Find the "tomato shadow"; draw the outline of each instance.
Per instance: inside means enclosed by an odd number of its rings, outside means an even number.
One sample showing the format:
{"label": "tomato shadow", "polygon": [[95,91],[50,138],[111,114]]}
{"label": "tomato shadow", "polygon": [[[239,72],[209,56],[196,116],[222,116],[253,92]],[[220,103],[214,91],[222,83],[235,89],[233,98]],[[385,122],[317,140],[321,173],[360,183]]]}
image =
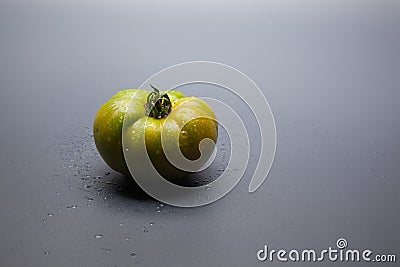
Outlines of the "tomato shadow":
{"label": "tomato shadow", "polygon": [[157,202],[157,201],[140,188],[140,187],[134,180],[131,176],[127,176],[116,172],[105,171],[105,173],[111,173],[105,177],[107,177],[106,181],[103,182],[103,186],[104,190],[116,197],[120,197],[126,199],[130,199],[139,201],[150,202]]}
{"label": "tomato shadow", "polygon": [[[132,177],[116,172],[105,170],[104,173],[108,173],[101,182],[102,188],[108,195],[112,195],[116,198],[132,199],[133,200],[147,202],[159,202],[150,196],[136,183]],[[188,175],[177,180],[168,180],[174,184],[186,187],[195,187],[204,185],[214,180],[209,176],[211,178],[205,179],[203,173],[193,173]]]}

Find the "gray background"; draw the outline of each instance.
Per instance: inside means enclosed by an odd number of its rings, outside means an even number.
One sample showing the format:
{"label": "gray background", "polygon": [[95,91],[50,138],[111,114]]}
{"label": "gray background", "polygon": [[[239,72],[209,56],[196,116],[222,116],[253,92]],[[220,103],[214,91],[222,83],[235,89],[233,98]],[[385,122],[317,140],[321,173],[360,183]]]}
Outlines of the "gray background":
{"label": "gray background", "polygon": [[[400,130],[399,123],[400,105],[400,5],[398,1],[233,1],[188,3],[184,1],[51,1],[2,1],[0,5],[0,213],[0,266],[126,266],[285,266],[291,263],[257,262],[256,253],[265,243],[276,249],[326,249],[342,237],[347,239],[351,248],[370,249],[377,253],[393,253],[400,257],[399,205],[400,201]],[[92,122],[98,108],[118,90],[138,86],[152,74],[170,65],[193,60],[209,60],[228,64],[248,74],[262,89],[274,112],[278,136],[277,155],[265,184],[253,194],[248,194],[249,175],[257,157],[256,137],[252,143],[253,151],[248,173],[234,190],[221,200],[205,207],[186,209],[164,206],[148,197],[126,178],[110,170],[98,156],[91,135]],[[241,110],[249,128],[254,129],[255,123],[240,101],[229,95],[213,93]],[[209,176],[199,178],[206,180],[224,166],[224,157],[220,156]],[[187,87],[184,91],[195,95],[201,88]],[[326,265],[339,266],[352,265],[325,261]],[[226,144],[222,133],[218,145]]]}

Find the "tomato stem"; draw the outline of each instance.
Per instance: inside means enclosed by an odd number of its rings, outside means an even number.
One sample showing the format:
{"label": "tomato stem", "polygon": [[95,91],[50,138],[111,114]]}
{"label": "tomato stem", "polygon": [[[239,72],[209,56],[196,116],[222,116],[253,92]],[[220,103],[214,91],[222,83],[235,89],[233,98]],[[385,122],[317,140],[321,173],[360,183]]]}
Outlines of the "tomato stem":
{"label": "tomato stem", "polygon": [[170,100],[168,95],[166,93],[162,95],[161,94],[159,89],[150,84],[150,86],[154,91],[150,93],[149,94],[147,98],[147,102],[145,106],[147,112],[147,116],[159,119],[167,117],[169,113],[170,113],[172,108],[172,104]]}

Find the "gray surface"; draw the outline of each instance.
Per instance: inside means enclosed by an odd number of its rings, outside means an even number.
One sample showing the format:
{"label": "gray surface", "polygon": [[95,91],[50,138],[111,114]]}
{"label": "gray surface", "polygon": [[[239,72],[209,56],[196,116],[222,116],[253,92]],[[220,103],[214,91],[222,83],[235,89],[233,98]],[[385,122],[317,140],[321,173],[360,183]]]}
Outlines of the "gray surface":
{"label": "gray surface", "polygon": [[[258,263],[255,253],[265,244],[278,248],[323,249],[334,244],[339,237],[345,237],[352,248],[369,249],[382,253],[396,253],[399,259],[400,147],[399,105],[400,93],[400,6],[398,1],[312,1],[220,3],[210,1],[194,4],[178,1],[168,3],[90,2],[68,1],[57,3],[50,1],[1,1],[0,6],[0,174],[0,266],[240,266],[291,265],[287,263]],[[192,60],[211,60],[231,65],[249,75],[263,90],[275,115],[278,135],[277,155],[268,179],[255,194],[247,194],[249,175],[229,194],[220,201],[201,208],[185,209],[163,206],[147,197],[120,175],[109,170],[96,152],[90,135],[92,121],[99,106],[118,90],[137,86],[155,72],[174,64]],[[237,99],[226,96],[228,103],[238,103]],[[343,264],[326,262],[326,265],[339,266]],[[250,116],[243,108],[243,117]],[[186,88],[195,93],[197,88]],[[250,117],[248,126],[254,125]],[[224,165],[220,156],[218,164]]]}

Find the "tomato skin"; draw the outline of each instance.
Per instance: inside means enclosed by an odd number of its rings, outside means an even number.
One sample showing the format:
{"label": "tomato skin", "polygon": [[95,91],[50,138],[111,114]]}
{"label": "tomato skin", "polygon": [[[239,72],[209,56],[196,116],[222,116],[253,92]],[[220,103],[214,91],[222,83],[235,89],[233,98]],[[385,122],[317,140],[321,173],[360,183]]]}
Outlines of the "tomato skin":
{"label": "tomato skin", "polygon": [[[172,109],[167,118],[155,118],[147,116],[145,106],[149,91],[142,90],[128,89],[119,92],[100,108],[94,120],[93,129],[94,138],[96,146],[101,156],[108,165],[113,169],[126,175],[131,176],[125,161],[122,145],[122,132],[124,120],[127,120],[124,127],[127,132],[124,137],[128,139],[126,144],[131,149],[135,150],[135,143],[145,137],[146,147],[147,152],[154,166],[160,174],[166,178],[183,177],[186,173],[173,166],[167,159],[164,153],[161,143],[161,133],[166,130],[170,134],[167,140],[163,140],[165,145],[178,145],[183,155],[187,158],[192,160],[196,159],[201,155],[198,148],[200,141],[204,138],[209,138],[216,142],[218,135],[218,125],[214,112],[204,101],[194,97],[186,97],[181,92],[175,91],[170,91],[167,93],[172,103]],[[179,135],[179,144],[176,144],[170,137]]]}

